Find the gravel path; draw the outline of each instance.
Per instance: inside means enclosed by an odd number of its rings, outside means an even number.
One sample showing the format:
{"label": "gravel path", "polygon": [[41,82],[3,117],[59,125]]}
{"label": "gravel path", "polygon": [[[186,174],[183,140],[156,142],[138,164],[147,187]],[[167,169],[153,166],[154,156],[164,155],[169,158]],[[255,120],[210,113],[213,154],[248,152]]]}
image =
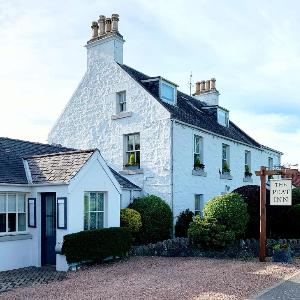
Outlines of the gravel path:
{"label": "gravel path", "polygon": [[246,262],[233,260],[220,260],[200,258],[180,258],[136,257],[128,260],[104,265],[96,266],[87,269],[69,273],[66,280],[17,289],[0,295],[0,299],[53,299],[57,300],[62,299],[131,299],[233,299],[244,299],[296,272],[300,267],[300,261],[287,265],[271,263],[260,263],[256,261],[250,261]]}

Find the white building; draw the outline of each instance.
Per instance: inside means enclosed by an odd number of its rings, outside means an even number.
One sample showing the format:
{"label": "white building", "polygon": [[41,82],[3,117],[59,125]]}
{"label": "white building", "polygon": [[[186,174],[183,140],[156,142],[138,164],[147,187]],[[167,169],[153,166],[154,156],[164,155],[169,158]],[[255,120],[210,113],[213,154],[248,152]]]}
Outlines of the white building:
{"label": "white building", "polygon": [[142,188],[144,194],[156,194],[169,203],[173,210],[174,218],[183,210],[201,211],[205,202],[216,195],[227,192],[246,184],[258,184],[259,180],[256,176],[246,176],[245,172],[252,173],[262,165],[272,167],[280,164],[281,156],[280,152],[261,145],[230,121],[229,111],[219,105],[219,93],[216,89],[214,79],[198,82],[196,91],[193,97],[180,92],[177,85],[169,80],[160,76],[148,76],[128,66],[123,63],[123,37],[118,30],[118,15],[112,15],[111,19],[100,16],[99,22],[93,22],[92,28],[93,34],[92,39],[87,42],[87,70],[81,82],[49,134],[49,143],[59,144],[77,149],[98,148],[106,161],[111,167]]}
{"label": "white building", "polygon": [[30,266],[40,266],[48,264],[56,265],[57,270],[66,270],[68,267],[64,256],[59,254],[64,235],[88,229],[107,227],[118,227],[120,223],[120,205],[127,206],[132,197],[138,197],[141,189],[108,167],[98,150],[88,150],[78,151],[61,147],[4,138],[0,138],[0,271]]}

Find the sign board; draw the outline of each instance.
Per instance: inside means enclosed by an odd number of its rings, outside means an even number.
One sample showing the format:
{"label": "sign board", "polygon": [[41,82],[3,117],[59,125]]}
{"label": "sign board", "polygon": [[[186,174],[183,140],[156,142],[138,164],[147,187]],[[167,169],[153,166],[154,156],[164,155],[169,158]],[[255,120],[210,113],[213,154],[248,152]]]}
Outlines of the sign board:
{"label": "sign board", "polygon": [[292,180],[290,179],[283,179],[279,180],[275,179],[271,179],[270,182],[270,205],[276,205],[283,206],[292,205]]}

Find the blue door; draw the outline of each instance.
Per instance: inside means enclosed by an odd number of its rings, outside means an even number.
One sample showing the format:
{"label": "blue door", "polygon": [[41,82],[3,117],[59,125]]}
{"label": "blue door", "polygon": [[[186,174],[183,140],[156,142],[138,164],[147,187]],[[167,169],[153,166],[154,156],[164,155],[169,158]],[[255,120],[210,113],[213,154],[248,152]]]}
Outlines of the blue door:
{"label": "blue door", "polygon": [[41,261],[42,265],[55,265],[56,263],[55,244],[56,246],[56,193],[42,193],[41,198]]}

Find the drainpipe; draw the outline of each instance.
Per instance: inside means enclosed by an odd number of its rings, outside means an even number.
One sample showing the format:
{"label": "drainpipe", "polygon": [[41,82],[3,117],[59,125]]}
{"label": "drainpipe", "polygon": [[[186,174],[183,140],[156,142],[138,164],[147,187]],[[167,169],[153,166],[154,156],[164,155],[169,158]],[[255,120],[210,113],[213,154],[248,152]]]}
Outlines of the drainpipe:
{"label": "drainpipe", "polygon": [[171,119],[171,151],[170,155],[171,159],[171,200],[172,218],[172,236],[173,238],[175,234],[174,227],[174,193],[174,189],[173,185],[174,177],[173,170],[174,172],[173,165],[174,158],[173,151],[173,143],[174,145],[173,138],[174,140],[173,131],[174,121],[175,120]]}

